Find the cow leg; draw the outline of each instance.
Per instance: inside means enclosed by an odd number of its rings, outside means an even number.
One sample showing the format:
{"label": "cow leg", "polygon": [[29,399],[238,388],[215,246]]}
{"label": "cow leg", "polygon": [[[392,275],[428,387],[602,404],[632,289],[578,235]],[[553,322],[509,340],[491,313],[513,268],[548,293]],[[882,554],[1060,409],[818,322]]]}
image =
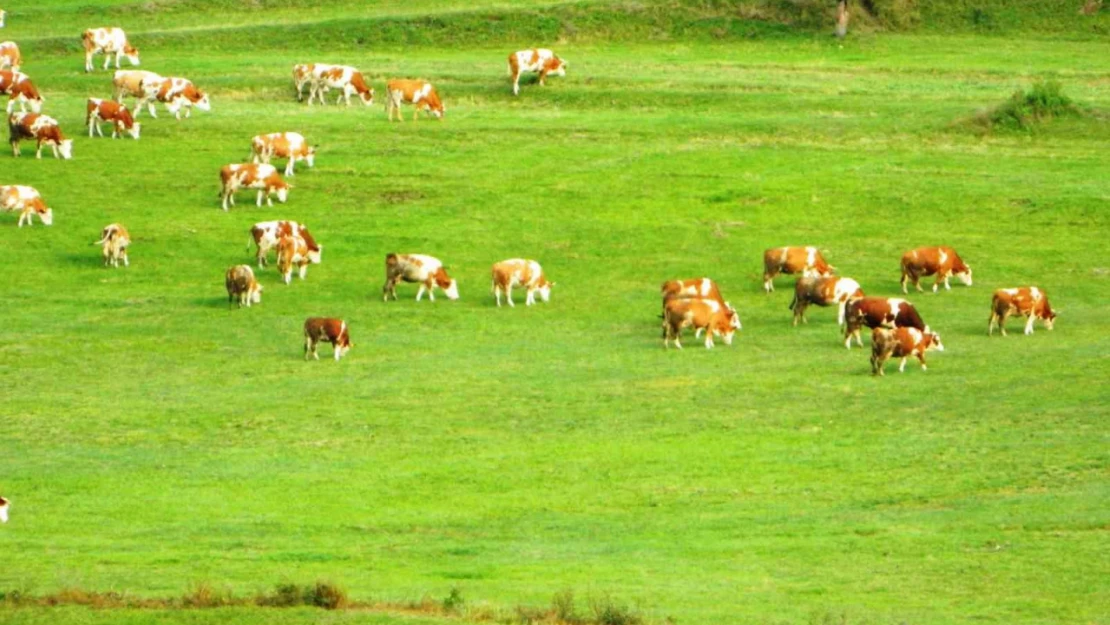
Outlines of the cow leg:
{"label": "cow leg", "polygon": [[416,301],[421,301],[423,295],[426,289],[424,283],[421,283],[419,287],[418,292],[416,297]]}
{"label": "cow leg", "polygon": [[1005,323],[1010,313],[1007,311],[1000,315],[998,323],[998,326],[1003,337],[1007,335],[1005,328]]}
{"label": "cow leg", "polygon": [[705,346],[707,349],[711,349],[715,346],[713,339],[713,331],[710,329],[705,331],[706,337],[705,342]]}
{"label": "cow leg", "polygon": [[37,159],[41,159],[42,146],[42,142],[40,139],[37,143],[36,157]]}
{"label": "cow leg", "polygon": [[87,73],[93,71],[93,66],[92,61],[93,53],[86,51],[85,59],[85,72]]}
{"label": "cow leg", "polygon": [[899,373],[904,373],[904,370],[906,362],[908,357],[904,356],[900,358],[899,370]]}
{"label": "cow leg", "polygon": [[843,300],[838,303],[838,326],[842,326],[845,325],[845,316],[847,300]]}
{"label": "cow leg", "polygon": [[[264,191],[260,189],[257,193],[256,198],[256,204],[257,208],[262,206],[262,202]],[[268,196],[267,199],[269,199]]]}
{"label": "cow leg", "polygon": [[539,71],[539,77],[538,82],[540,86],[545,86],[545,80],[547,73],[548,73],[546,69]]}
{"label": "cow leg", "polygon": [[294,164],[295,162],[294,157],[290,156],[284,172],[286,176],[294,176]]}
{"label": "cow leg", "polygon": [[299,271],[299,277],[302,281],[306,278],[307,268],[308,267],[307,262],[300,264]]}
{"label": "cow leg", "polygon": [[[111,53],[107,52],[106,51],[103,67],[104,70],[108,70],[111,60]],[[118,68],[118,62],[119,54],[117,51],[117,70]]]}
{"label": "cow leg", "polygon": [[950,274],[946,274],[944,278],[944,285],[946,290],[951,290],[950,283],[950,279],[951,275]]}
{"label": "cow leg", "polygon": [[434,291],[436,287],[435,282],[431,281],[427,287],[427,291],[430,301],[433,302],[435,301]]}
{"label": "cow leg", "polygon": [[123,248],[120,252],[120,256],[121,256],[125,267],[129,267],[129,259],[126,248]]}
{"label": "cow leg", "polygon": [[333,353],[334,359],[337,363],[340,359],[341,355],[341,348],[338,343],[338,341],[333,341]]}
{"label": "cow leg", "polygon": [[520,72],[518,71],[513,74],[513,92],[514,96],[519,94],[519,89],[520,91],[519,84]]}
{"label": "cow leg", "polygon": [[700,339],[702,333],[704,332],[705,328],[699,327],[698,326],[695,330],[695,339]]}
{"label": "cow leg", "polygon": [[496,304],[499,307],[501,307],[501,287],[495,283],[493,290],[495,298]]}
{"label": "cow leg", "polygon": [[900,285],[902,289],[904,294],[908,294],[907,285],[908,280],[908,276],[905,267],[902,270],[900,281]]}
{"label": "cow leg", "polygon": [[1028,316],[1024,331],[1024,335],[1030,335],[1034,333],[1034,323],[1037,316],[1031,312]]}
{"label": "cow leg", "polygon": [[765,292],[769,293],[774,291],[773,282],[773,276],[765,273],[764,276],[764,286]]}
{"label": "cow leg", "polygon": [[535,301],[534,296],[534,289],[528,288],[526,295],[526,306],[530,306],[534,305]]}
{"label": "cow leg", "polygon": [[917,357],[921,364],[921,367],[923,371],[927,370],[925,355],[923,351],[917,354]]}
{"label": "cow leg", "polygon": [[512,297],[512,281],[504,287],[507,301],[510,307],[515,307]]}
{"label": "cow leg", "polygon": [[89,139],[94,137],[94,127],[98,129],[98,125],[94,121],[91,115],[87,120],[87,125]]}
{"label": "cow leg", "polygon": [[12,147],[13,157],[17,157],[20,156],[21,152],[18,141],[13,139],[10,143],[11,147]]}

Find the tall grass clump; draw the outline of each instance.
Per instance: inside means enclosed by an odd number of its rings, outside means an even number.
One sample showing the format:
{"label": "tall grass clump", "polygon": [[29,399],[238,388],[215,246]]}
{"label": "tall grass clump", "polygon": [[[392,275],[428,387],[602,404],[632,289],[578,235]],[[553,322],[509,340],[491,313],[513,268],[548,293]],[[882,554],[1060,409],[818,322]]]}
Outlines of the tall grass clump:
{"label": "tall grass clump", "polygon": [[1037,81],[1028,91],[1019,89],[1004,103],[980,112],[972,118],[973,125],[984,131],[989,132],[996,129],[1029,131],[1039,124],[1061,117],[1078,117],[1082,110],[1065,94],[1059,81]]}

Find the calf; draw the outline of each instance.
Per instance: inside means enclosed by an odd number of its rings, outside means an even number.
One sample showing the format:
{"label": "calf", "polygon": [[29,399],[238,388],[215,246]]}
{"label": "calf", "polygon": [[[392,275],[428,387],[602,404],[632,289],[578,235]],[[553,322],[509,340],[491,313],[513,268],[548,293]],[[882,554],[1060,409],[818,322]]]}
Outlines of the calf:
{"label": "calf", "polygon": [[127,248],[131,242],[128,231],[120,224],[114,223],[107,226],[102,230],[101,237],[94,245],[102,245],[102,255],[105,266],[118,267],[121,260],[125,266],[129,266]]}
{"label": "calf", "polygon": [[89,137],[93,137],[94,132],[101,137],[103,137],[100,121],[110,122],[113,128],[112,139],[118,138],[125,132],[136,140],[140,137],[141,124],[135,121],[130,112],[124,105],[114,101],[95,98],[88,98],[87,103],[87,110],[86,123],[88,127]]}
{"label": "calf", "polygon": [[307,360],[310,353],[314,359],[318,360],[317,346],[319,342],[329,342],[333,344],[334,350],[334,358],[337,362],[353,345],[350,340],[348,327],[345,321],[332,318],[310,318],[305,321],[304,327],[305,343],[304,348],[305,360]]}
{"label": "calf", "polygon": [[87,29],[83,34],[82,41],[85,52],[85,72],[93,72],[92,58],[97,53],[103,52],[105,56],[103,69],[108,70],[111,55],[115,53],[115,68],[120,69],[120,57],[125,55],[134,67],[140,64],[139,51],[128,43],[126,35],[120,27]]}
{"label": "calf", "polygon": [[261,207],[264,196],[268,206],[272,206],[272,195],[276,195],[280,203],[286,202],[289,190],[293,187],[283,180],[272,165],[248,163],[246,164],[231,164],[223,167],[220,172],[221,184],[221,198],[223,210],[228,211],[229,205],[234,205],[234,193],[242,188],[257,189],[256,205]]}
{"label": "calf", "polygon": [[303,280],[306,276],[308,264],[310,263],[308,247],[304,239],[297,235],[293,234],[280,237],[277,247],[277,261],[278,269],[286,285],[290,284],[294,264],[298,267],[299,278]]}
{"label": "calf", "polygon": [[46,144],[51,146],[55,159],[60,155],[65,160],[72,158],[72,140],[65,139],[56,120],[50,117],[34,113],[19,112],[9,115],[10,142],[14,156],[19,156],[21,152],[19,142],[25,139],[33,139],[37,142],[36,158],[41,159],[42,146]]}
{"label": "calf", "polygon": [[899,372],[903,372],[907,359],[911,356],[917,357],[921,364],[922,370],[927,370],[925,358],[925,352],[934,349],[938,351],[945,351],[938,333],[907,327],[898,327],[893,329],[883,328],[874,328],[872,335],[872,351],[871,362],[873,375],[885,375],[884,370],[885,363],[891,356],[900,358]]}
{"label": "calf", "polygon": [[1034,333],[1034,321],[1039,318],[1048,330],[1052,331],[1057,313],[1052,310],[1046,295],[1042,290],[1035,286],[1025,287],[1000,289],[995,291],[992,298],[990,318],[988,324],[988,335],[992,335],[996,323],[1002,335],[1006,337],[1005,322],[1010,315],[1024,315],[1027,319],[1023,334],[1030,335]]}
{"label": "calf", "polygon": [[[0,496],[0,523],[7,523],[9,518],[10,500]],[[3,11],[0,11],[0,25],[2,25],[2,19]]]}
{"label": "calf", "polygon": [[22,63],[21,53],[17,44],[11,41],[0,42],[0,69],[10,68],[13,72],[18,72]]}
{"label": "calf", "polygon": [[805,311],[810,304],[826,307],[836,303],[838,307],[838,325],[843,325],[845,321],[845,309],[848,302],[865,297],[857,281],[849,278],[828,277],[812,278],[803,277],[798,279],[796,283],[794,297],[789,307],[794,313],[793,325],[797,325],[799,320],[806,324]]}
{"label": "calf", "polygon": [[495,263],[492,267],[492,287],[498,308],[501,306],[501,297],[504,292],[510,307],[514,306],[511,293],[513,286],[522,286],[527,289],[526,302],[526,307],[535,304],[535,293],[539,293],[544,302],[548,302],[553,284],[547,280],[539,263],[533,260],[528,260],[516,258]]}
{"label": "calf", "polygon": [[954,275],[960,279],[966,286],[972,286],[972,270],[962,260],[952,247],[922,247],[905,253],[901,259],[901,278],[900,282],[903,292],[907,293],[907,281],[911,279],[918,292],[923,290],[920,285],[920,278],[924,276],[937,275],[932,291],[936,293],[942,280],[946,290],[950,290],[949,278]]}
{"label": "calf", "polygon": [[309,168],[313,167],[316,148],[308,145],[306,140],[301,134],[294,132],[281,132],[255,136],[252,140],[251,150],[253,163],[269,163],[273,157],[288,159],[284,172],[285,176],[294,176],[294,162],[304,160]]}
{"label": "calf", "polygon": [[268,251],[275,246],[282,237],[296,234],[306,242],[308,260],[315,265],[321,261],[322,246],[318,245],[305,225],[292,221],[281,220],[256,223],[251,230],[251,237],[247,245],[248,251],[252,240],[256,247],[256,257],[260,269],[265,267]]}
{"label": "calf", "polygon": [[336,105],[343,99],[349,107],[351,95],[357,94],[360,100],[368,106],[373,104],[373,90],[367,83],[359,70],[349,66],[335,66],[319,64],[313,67],[311,71],[311,83],[308,104],[312,104],[314,98],[319,100],[321,104],[326,104],[323,93],[332,88],[339,89],[341,93],[337,96]]}
{"label": "calf", "polygon": [[887,328],[910,327],[926,332],[929,328],[922,321],[920,316],[912,304],[904,299],[877,297],[864,297],[847,304],[845,315],[845,347],[850,349],[852,336],[856,338],[857,344],[862,347],[861,330],[863,326],[873,329],[879,327]]}
{"label": "calf", "polygon": [[404,122],[400,106],[404,103],[411,103],[414,107],[414,113],[413,122],[417,121],[419,111],[424,108],[432,115],[442,121],[445,108],[433,86],[429,82],[421,80],[405,80],[395,79],[387,82],[387,100],[386,104],[388,121],[392,121],[395,112],[398,120]]}
{"label": "calf", "polygon": [[435,301],[434,288],[441,288],[449,300],[457,300],[459,296],[457,282],[447,274],[440,260],[430,256],[418,254],[395,254],[391,253],[386,256],[386,281],[383,287],[383,301],[387,301],[390,295],[397,301],[396,287],[399,282],[416,283],[421,284],[415,300],[420,301],[426,290],[431,301]]}
{"label": "calf", "polygon": [[255,278],[254,273],[249,265],[237,265],[228,269],[225,276],[225,284],[228,294],[229,307],[238,298],[239,309],[244,306],[251,307],[252,303],[260,303],[262,287]]}
{"label": "calf", "polygon": [[548,49],[533,49],[519,51],[508,55],[508,72],[513,82],[513,95],[519,95],[519,81],[521,74],[527,72],[534,73],[538,72],[539,76],[538,82],[541,86],[545,85],[545,79],[547,75],[565,76],[567,63]]}
{"label": "calf", "polygon": [[26,111],[28,104],[32,111],[37,113],[41,111],[44,99],[30,79],[26,74],[5,70],[0,70],[0,93],[8,95],[9,99],[6,110],[10,114],[18,102],[21,111]]}
{"label": "calf", "polygon": [[764,287],[766,292],[774,291],[773,280],[778,274],[794,274],[801,273],[805,278],[829,277],[834,274],[835,268],[826,262],[816,247],[786,247],[767,249],[764,254]]}
{"label": "calf", "polygon": [[53,214],[52,209],[48,208],[37,190],[29,186],[16,185],[0,186],[0,210],[10,211],[21,210],[17,226],[21,228],[25,221],[29,227],[33,224],[33,216],[37,214],[44,225],[52,225]]}
{"label": "calf", "polygon": [[668,347],[672,339],[677,348],[681,349],[680,337],[682,329],[691,326],[698,330],[706,330],[705,346],[710,349],[714,346],[713,335],[721,336],[727,345],[731,345],[734,332],[742,327],[736,310],[729,305],[710,299],[691,298],[687,299],[669,299],[664,306],[664,347]]}
{"label": "calf", "polygon": [[[141,113],[145,95],[143,88],[143,83],[160,84],[165,78],[154,72],[142,70],[118,70],[114,73],[113,80],[114,99],[122,104],[125,96],[135,97],[134,109],[136,118]],[[149,107],[153,108],[153,103],[149,103]]]}
{"label": "calf", "polygon": [[158,101],[164,103],[168,112],[174,115],[176,119],[180,120],[183,107],[187,118],[191,116],[191,109],[195,107],[203,111],[211,111],[210,101],[207,94],[199,89],[188,79],[177,77],[158,78],[144,78],[140,84],[143,91],[142,102],[137,104],[137,108],[141,108],[145,102],[152,117],[157,117],[154,102]]}

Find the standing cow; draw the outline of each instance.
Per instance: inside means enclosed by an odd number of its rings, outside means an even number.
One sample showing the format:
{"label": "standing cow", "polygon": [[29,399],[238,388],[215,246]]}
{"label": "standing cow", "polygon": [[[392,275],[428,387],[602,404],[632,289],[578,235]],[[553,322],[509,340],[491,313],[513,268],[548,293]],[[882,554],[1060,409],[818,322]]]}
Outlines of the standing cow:
{"label": "standing cow", "polygon": [[442,121],[445,108],[434,87],[429,82],[421,80],[405,80],[395,79],[387,82],[387,119],[392,122],[395,112],[398,121],[404,122],[401,106],[404,102],[414,105],[414,113],[413,122],[417,121],[419,111],[423,109],[436,118]]}
{"label": "standing cow", "polygon": [[737,312],[729,305],[715,300],[698,298],[674,298],[666,301],[664,307],[664,319],[663,323],[665,348],[669,347],[669,343],[673,340],[677,348],[682,349],[680,341],[682,329],[686,327],[693,327],[697,330],[706,332],[705,345],[707,349],[714,347],[713,335],[721,336],[727,345],[731,345],[733,336],[736,330],[741,329],[741,324]]}
{"label": "standing cow", "polygon": [[341,93],[337,96],[336,105],[342,100],[349,106],[351,95],[357,95],[364,104],[369,106],[373,104],[373,89],[367,83],[359,70],[349,66],[335,66],[319,64],[313,67],[310,72],[311,78],[308,103],[310,107],[314,99],[318,99],[322,105],[326,104],[324,93],[330,89],[339,89]]}
{"label": "standing cow", "polygon": [[20,72],[15,72],[7,70],[0,70],[0,94],[5,94],[10,97],[6,109],[7,113],[12,113],[16,104],[19,104],[20,110],[25,112],[29,105],[33,113],[38,113],[42,110],[44,98],[27,75]]}
{"label": "standing cow", "polygon": [[254,303],[260,303],[262,287],[256,279],[250,265],[238,265],[229,268],[225,275],[225,284],[228,295],[229,307],[237,298],[240,309],[245,305],[249,308]]}
{"label": "standing cow", "polygon": [[920,361],[922,370],[927,370],[925,352],[931,350],[944,351],[944,347],[937,333],[906,327],[898,327],[893,329],[881,328],[874,328],[872,335],[872,351],[871,362],[873,375],[885,376],[884,369],[885,362],[892,357],[900,358],[899,372],[903,372],[907,359],[911,356],[915,356]]}
{"label": "standing cow", "polygon": [[138,66],[140,62],[138,49],[130,45],[123,30],[118,27],[88,29],[83,34],[82,41],[85,52],[85,72],[93,71],[92,57],[97,53],[103,52],[105,56],[103,69],[107,70],[109,66],[111,55],[115,53],[115,68],[120,69],[120,56],[126,56],[133,66]]}
{"label": "standing cow", "polygon": [[10,68],[13,72],[18,72],[22,63],[22,57],[18,45],[12,41],[0,42],[0,69]]}
{"label": "standing cow", "polygon": [[397,301],[396,287],[399,282],[416,283],[421,284],[416,296],[416,301],[420,301],[426,290],[431,301],[435,301],[434,288],[439,287],[451,301],[459,298],[457,281],[448,275],[439,259],[430,256],[418,254],[397,254],[391,253],[386,256],[386,281],[383,287],[383,301],[387,301],[390,296]]}
{"label": "standing cow", "polygon": [[90,98],[87,101],[87,111],[86,122],[90,138],[94,137],[94,132],[101,137],[104,137],[100,124],[101,120],[112,124],[112,139],[119,138],[125,132],[136,140],[140,137],[141,124],[135,121],[129,110],[123,105],[115,101]]}
{"label": "standing cow", "polygon": [[314,359],[318,360],[317,346],[319,342],[329,342],[333,344],[334,350],[334,358],[337,362],[353,345],[350,339],[348,327],[344,320],[332,318],[310,318],[305,321],[304,328],[305,343],[304,348],[305,361],[311,354]]}
{"label": "standing cow", "polygon": [[175,119],[181,120],[181,110],[185,109],[185,117],[189,119],[193,107],[206,112],[211,110],[209,98],[205,92],[200,90],[188,79],[177,77],[161,77],[157,78],[144,78],[141,83],[141,88],[143,92],[143,100],[137,104],[136,109],[141,108],[145,103],[152,117],[157,117],[154,102],[158,101],[164,103],[167,111],[175,116]]}
{"label": "standing cow", "polygon": [[861,330],[863,326],[873,329],[879,327],[887,328],[910,327],[923,331],[929,330],[912,304],[904,299],[877,297],[863,297],[847,304],[845,315],[845,347],[851,349],[851,340],[854,336],[858,345],[862,347]]}
{"label": "standing cow", "polygon": [[535,304],[535,294],[538,292],[544,302],[548,302],[554,282],[549,282],[543,272],[541,265],[536,261],[516,258],[503,261],[494,264],[492,268],[492,289],[494,293],[497,306],[501,307],[501,297],[503,292],[510,307],[514,307],[511,293],[513,286],[521,286],[526,288],[526,307]]}
{"label": "standing cow", "polygon": [[844,325],[846,305],[850,302],[865,296],[858,282],[850,278],[831,277],[813,278],[802,277],[796,281],[794,297],[789,308],[794,312],[793,325],[797,325],[800,320],[806,324],[805,314],[806,308],[811,304],[826,307],[834,304],[838,304],[838,325]]}
{"label": "standing cow", "polygon": [[990,316],[988,324],[988,335],[992,335],[996,323],[1002,335],[1006,337],[1005,322],[1010,315],[1021,315],[1027,318],[1024,334],[1031,335],[1034,331],[1034,323],[1035,319],[1041,319],[1046,329],[1052,331],[1057,313],[1052,310],[1045,292],[1036,286],[1000,289],[994,292],[992,299]]}
{"label": "standing cow", "polygon": [[285,284],[290,284],[294,265],[298,268],[299,279],[305,279],[308,266],[311,262],[309,249],[304,239],[296,234],[280,237],[277,247],[277,262],[278,270]]}
{"label": "standing cow", "polygon": [[287,202],[288,192],[293,186],[284,181],[277,172],[276,168],[268,164],[244,163],[246,164],[230,164],[223,167],[220,172],[221,184],[221,191],[220,196],[223,210],[227,211],[230,205],[234,205],[234,193],[240,189],[244,188],[257,190],[256,206],[261,207],[263,198],[265,198],[268,206],[273,206],[271,195],[276,195],[280,203]]}
{"label": "standing cow", "polygon": [[285,176],[294,176],[294,163],[303,160],[309,168],[313,167],[316,148],[308,145],[306,140],[301,134],[294,132],[281,132],[255,136],[252,140],[251,148],[252,162],[257,163],[270,163],[271,158],[288,158],[284,172]]}
{"label": "standing cow", "polygon": [[830,277],[835,273],[835,268],[827,263],[816,247],[788,247],[772,248],[765,251],[764,256],[764,287],[766,292],[774,291],[773,280],[778,274],[801,274],[805,278]]}
{"label": "standing cow", "polygon": [[[135,97],[135,101],[133,106],[135,118],[140,115],[145,101],[145,93],[143,87],[144,82],[151,84],[160,84],[165,78],[154,72],[143,70],[117,70],[113,76],[113,84],[114,100],[122,104],[125,96]],[[152,115],[156,117],[153,111],[153,102],[147,103],[150,108]]]}
{"label": "standing cow", "polygon": [[38,191],[32,187],[20,185],[0,186],[0,210],[11,211],[20,210],[20,215],[17,226],[21,228],[25,221],[29,227],[33,224],[33,216],[37,214],[44,225],[52,225],[53,212],[51,208],[47,207]]}
{"label": "standing cow", "polygon": [[121,260],[126,268],[129,264],[127,249],[131,241],[128,232],[125,227],[118,223],[114,223],[103,228],[100,240],[96,241],[93,245],[101,245],[104,265],[118,267]]}
{"label": "standing cow", "polygon": [[911,280],[918,291],[923,291],[920,284],[920,278],[924,276],[936,275],[936,280],[932,289],[935,294],[942,281],[946,290],[950,290],[949,278],[953,275],[957,276],[966,286],[972,286],[972,270],[963,261],[952,247],[924,247],[906,252],[901,259],[901,276],[900,283],[902,287],[903,293],[907,293],[907,281]]}
{"label": "standing cow", "polygon": [[41,159],[42,147],[45,143],[51,147],[55,158],[61,157],[65,160],[72,158],[72,140],[64,137],[56,120],[48,116],[35,113],[20,112],[9,115],[9,139],[14,156],[18,157],[21,153],[19,142],[25,139],[33,139],[37,142],[36,158]]}
{"label": "standing cow", "polygon": [[317,243],[305,225],[294,221],[282,220],[255,223],[251,230],[251,238],[247,244],[248,251],[252,241],[256,247],[256,258],[259,268],[264,268],[266,264],[266,258],[269,250],[277,245],[282,237],[296,235],[304,240],[307,250],[307,257],[312,264],[317,264],[321,262],[322,246]]}
{"label": "standing cow", "polygon": [[539,74],[538,85],[545,86],[545,79],[548,75],[565,76],[567,63],[549,49],[533,49],[519,51],[508,55],[508,72],[513,82],[513,95],[519,95],[519,82],[521,74],[526,72]]}

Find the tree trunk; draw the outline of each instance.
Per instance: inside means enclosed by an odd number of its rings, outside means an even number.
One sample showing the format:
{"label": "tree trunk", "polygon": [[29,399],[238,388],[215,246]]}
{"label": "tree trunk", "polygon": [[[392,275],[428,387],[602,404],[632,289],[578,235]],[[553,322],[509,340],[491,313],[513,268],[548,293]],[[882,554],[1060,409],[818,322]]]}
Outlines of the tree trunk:
{"label": "tree trunk", "polygon": [[849,21],[848,0],[838,0],[837,13],[836,34],[838,38],[842,38],[846,36],[848,28]]}

